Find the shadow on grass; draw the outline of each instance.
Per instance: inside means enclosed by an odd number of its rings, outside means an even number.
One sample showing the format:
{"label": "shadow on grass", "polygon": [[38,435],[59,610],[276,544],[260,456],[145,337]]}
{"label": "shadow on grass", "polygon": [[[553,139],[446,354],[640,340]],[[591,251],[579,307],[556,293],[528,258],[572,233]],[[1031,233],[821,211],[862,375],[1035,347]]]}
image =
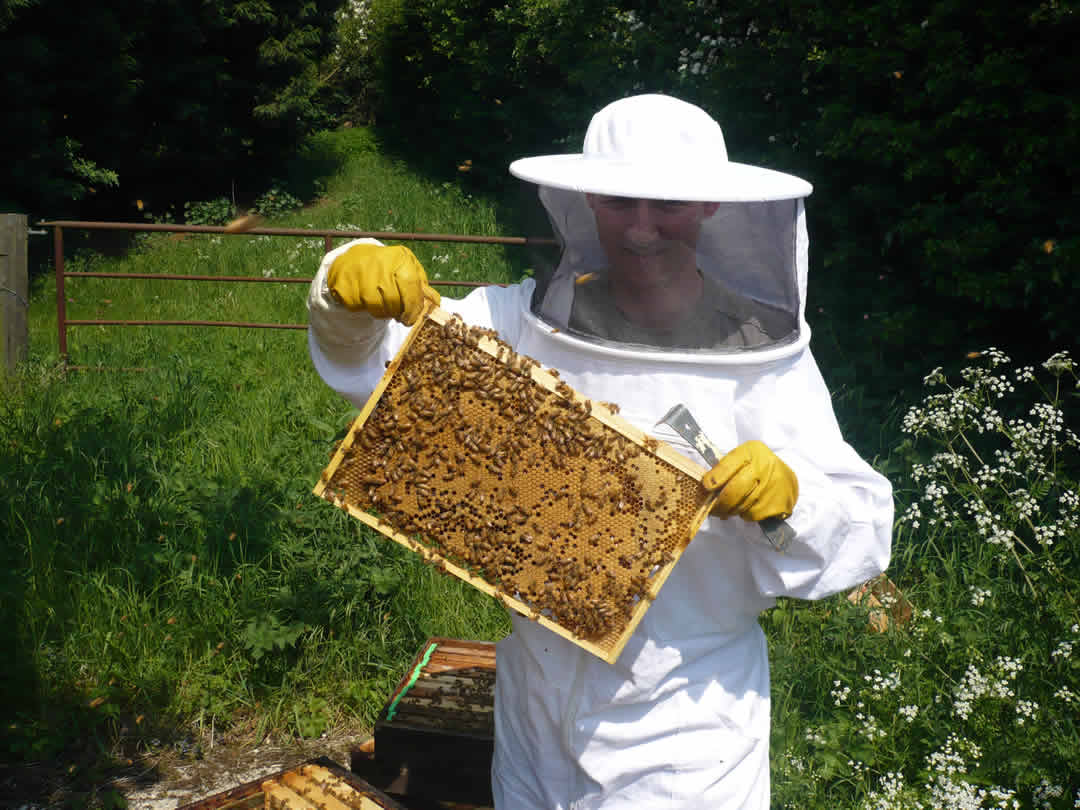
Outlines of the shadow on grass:
{"label": "shadow on grass", "polygon": [[[259,568],[299,542],[303,513],[292,506],[302,488],[278,458],[252,459],[250,466],[226,464],[219,471],[203,457],[199,447],[226,444],[244,407],[222,393],[234,387],[213,374],[190,369],[132,377],[110,384],[82,377],[30,383],[0,398],[0,504],[0,604],[0,641],[9,656],[0,684],[4,733],[0,745],[0,804],[36,802],[49,806],[110,806],[109,781],[119,777],[154,782],[157,770],[137,764],[150,748],[172,747],[189,757],[198,753],[175,699],[185,689],[186,712],[201,704],[213,712],[214,689],[223,687],[222,638],[243,657],[235,629],[244,614],[258,614],[267,605],[259,592]],[[291,456],[303,470],[311,463],[290,446],[273,448],[275,457]],[[315,591],[289,590],[302,605]],[[198,666],[185,668],[186,658],[194,658]],[[206,677],[206,684],[181,682]],[[279,598],[283,610],[297,609]]]}

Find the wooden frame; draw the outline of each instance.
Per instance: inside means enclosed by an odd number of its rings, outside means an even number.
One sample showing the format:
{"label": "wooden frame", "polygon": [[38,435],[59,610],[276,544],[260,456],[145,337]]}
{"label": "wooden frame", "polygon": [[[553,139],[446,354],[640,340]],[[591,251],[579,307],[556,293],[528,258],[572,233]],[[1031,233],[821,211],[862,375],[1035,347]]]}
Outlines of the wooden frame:
{"label": "wooden frame", "polygon": [[[615,661],[670,573],[675,563],[707,515],[714,497],[699,485],[706,470],[668,445],[651,437],[618,416],[613,407],[588,400],[572,390],[553,373],[536,365],[526,366],[528,377],[545,391],[568,399],[589,410],[588,419],[595,420],[636,445],[644,456],[697,483],[696,506],[671,560],[662,565],[649,576],[647,593],[636,605],[622,633],[614,645],[603,645],[576,635],[529,604],[443,556],[427,545],[397,530],[377,516],[343,499],[331,484],[335,475],[405,361],[422,327],[429,323],[446,328],[454,317],[439,308],[428,309],[410,332],[331,460],[313,493],[330,501],[369,526],[477,589],[501,601],[507,606],[610,663]],[[506,346],[492,337],[482,336],[469,344],[487,355],[497,363],[508,364]]]}

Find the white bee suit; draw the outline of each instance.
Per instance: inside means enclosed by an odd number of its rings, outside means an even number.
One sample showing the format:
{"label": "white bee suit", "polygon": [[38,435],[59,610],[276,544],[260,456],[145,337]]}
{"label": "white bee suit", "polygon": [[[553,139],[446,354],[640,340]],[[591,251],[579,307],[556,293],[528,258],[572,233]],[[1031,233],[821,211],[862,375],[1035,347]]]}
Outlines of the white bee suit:
{"label": "white bee suit", "polygon": [[[498,808],[767,808],[769,804],[769,679],[766,643],[756,617],[780,596],[818,598],[865,582],[888,565],[892,512],[891,487],[842,440],[826,388],[808,348],[792,346],[767,362],[729,364],[712,357],[678,363],[658,354],[619,357],[552,331],[530,312],[531,280],[508,288],[481,288],[459,301],[444,299],[443,308],[460,314],[468,324],[493,328],[517,351],[560,370],[562,379],[589,398],[620,403],[623,417],[707,467],[694,450],[671,431],[653,427],[674,403],[685,403],[714,442],[727,449],[751,438],[762,440],[794,470],[801,486],[797,506],[789,521],[798,537],[784,554],[771,549],[756,526],[738,518],[706,520],[613,667],[536,624],[513,614],[513,633],[498,646],[494,788]],[[312,286],[310,348],[315,367],[329,385],[361,408],[403,339],[407,328],[340,309],[326,292],[325,271],[346,245],[328,254]]]}
{"label": "white bee suit", "polygon": [[[495,329],[514,350],[560,371],[562,379],[589,399],[618,403],[622,417],[703,465],[704,459],[669,428],[655,425],[675,404],[685,404],[714,443],[725,450],[755,439],[772,449],[798,476],[799,498],[788,521],[797,537],[783,553],[773,550],[757,525],[738,518],[707,518],[613,666],[514,613],[513,632],[498,646],[493,783],[496,807],[506,810],[624,810],[646,808],[769,808],[770,687],[766,640],[756,618],[780,596],[814,599],[856,586],[884,570],[889,560],[893,507],[890,485],[842,440],[830,397],[808,346],[810,332],[805,321],[807,242],[802,201],[811,187],[796,178],[727,162],[719,127],[700,110],[666,97],[647,96],[621,100],[593,117],[583,155],[529,159],[510,166],[517,176],[543,184],[539,193],[564,246],[562,260],[539,294],[532,279],[505,288],[481,287],[461,300],[444,299],[443,307],[473,325]],[[622,344],[575,330],[574,307],[577,277],[602,265],[603,257],[582,191],[668,200],[715,200],[725,205],[705,223],[696,246],[697,271],[765,312],[784,315],[782,334],[752,349],[698,342],[686,350]],[[311,357],[323,380],[361,408],[405,337],[406,327],[342,309],[327,290],[326,271],[346,245],[326,255],[309,293]],[[713,161],[707,171],[643,171],[637,176],[653,193],[634,188],[635,164],[619,138],[670,140],[672,128],[700,161]],[[575,186],[573,161],[580,158],[591,185]],[[607,166],[604,149],[619,157]],[[619,117],[629,108],[631,127]]]}

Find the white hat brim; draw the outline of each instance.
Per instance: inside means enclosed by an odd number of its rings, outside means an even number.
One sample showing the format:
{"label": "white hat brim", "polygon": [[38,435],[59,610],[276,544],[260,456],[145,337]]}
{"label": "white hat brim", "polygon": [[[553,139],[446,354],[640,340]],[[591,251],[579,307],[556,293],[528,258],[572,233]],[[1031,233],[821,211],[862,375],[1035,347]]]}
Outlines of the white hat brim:
{"label": "white hat brim", "polygon": [[510,173],[521,179],[541,185],[579,192],[639,198],[705,202],[759,202],[803,198],[812,192],[811,184],[795,176],[759,167],[726,161],[713,164],[685,163],[677,160],[645,163],[575,154],[530,157],[516,160],[509,167]]}

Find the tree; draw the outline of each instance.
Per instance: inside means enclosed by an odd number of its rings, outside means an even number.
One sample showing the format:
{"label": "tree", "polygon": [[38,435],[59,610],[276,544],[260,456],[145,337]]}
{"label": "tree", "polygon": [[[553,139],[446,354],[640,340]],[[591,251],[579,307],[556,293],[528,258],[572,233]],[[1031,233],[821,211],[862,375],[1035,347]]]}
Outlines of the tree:
{"label": "tree", "polygon": [[220,185],[242,180],[290,152],[300,136],[325,120],[316,65],[331,45],[336,0],[210,0],[200,3],[169,0],[94,2],[77,10],[56,0],[21,2],[8,8],[10,22],[0,32],[0,62],[14,89],[13,114],[0,135],[0,143],[17,168],[4,180],[3,204],[55,215],[65,211],[101,210],[102,205],[86,205],[97,197],[114,211],[121,200],[129,205],[137,198],[172,203],[229,191]]}
{"label": "tree", "polygon": [[1041,351],[1046,340],[1076,335],[1070,314],[1080,302],[1080,281],[1073,271],[1080,256],[1080,205],[1075,194],[1080,171],[1072,156],[1080,145],[1080,105],[1069,84],[1079,65],[1072,46],[1080,29],[1075,3],[979,4],[956,0],[902,4],[887,2],[840,4],[808,0],[779,9],[772,3],[741,4],[737,13],[715,9],[703,58],[713,60],[714,69],[691,82],[706,100],[740,115],[739,137],[750,137],[748,157],[807,176],[817,188],[811,201],[819,248],[818,266],[847,275],[865,311],[876,316],[887,343],[928,342],[955,352],[979,332]]}
{"label": "tree", "polygon": [[546,151],[576,151],[590,114],[608,101],[634,92],[671,92],[705,107],[723,124],[731,158],[802,175],[816,186],[809,207],[814,239],[811,270],[844,281],[811,288],[830,318],[876,348],[876,364],[860,371],[871,377],[904,368],[921,375],[928,351],[957,358],[973,343],[1007,342],[1017,354],[1042,355],[1046,341],[1076,340],[1073,312],[1080,306],[1080,163],[1080,105],[1070,83],[1080,70],[1076,53],[1080,22],[1076,0],[973,3],[967,0],[795,2],[686,0],[660,4],[634,0],[509,0],[370,0],[385,20],[375,58],[382,85],[380,127],[445,172],[471,158],[470,179],[492,186],[506,182],[505,167],[513,157]]}

